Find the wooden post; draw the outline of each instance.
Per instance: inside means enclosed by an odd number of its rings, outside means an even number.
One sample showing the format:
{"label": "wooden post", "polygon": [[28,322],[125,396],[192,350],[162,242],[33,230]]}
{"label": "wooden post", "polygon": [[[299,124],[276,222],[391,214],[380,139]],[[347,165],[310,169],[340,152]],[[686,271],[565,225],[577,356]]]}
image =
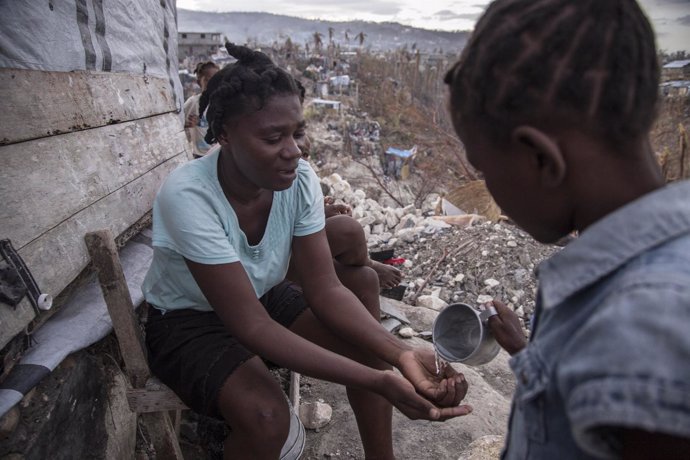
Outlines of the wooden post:
{"label": "wooden post", "polygon": [[134,388],[143,388],[150,375],[150,372],[144,351],[142,338],[139,333],[139,327],[135,317],[133,304],[120,262],[116,246],[110,230],[101,230],[89,233],[85,237],[87,248],[97,274],[118,341],[121,354],[125,362],[126,372]]}
{"label": "wooden post", "polygon": [[[137,389],[143,388],[151,375],[144,352],[143,343],[131,298],[112,233],[107,229],[88,233],[85,237],[87,248],[97,274],[103,294],[114,328],[130,382]],[[165,411],[140,414],[150,436],[155,449],[157,458],[176,460],[183,460],[183,458],[176,433],[168,415]]]}
{"label": "wooden post", "polygon": [[153,412],[141,414],[141,416],[155,449],[157,459],[184,460],[174,428],[166,412]]}

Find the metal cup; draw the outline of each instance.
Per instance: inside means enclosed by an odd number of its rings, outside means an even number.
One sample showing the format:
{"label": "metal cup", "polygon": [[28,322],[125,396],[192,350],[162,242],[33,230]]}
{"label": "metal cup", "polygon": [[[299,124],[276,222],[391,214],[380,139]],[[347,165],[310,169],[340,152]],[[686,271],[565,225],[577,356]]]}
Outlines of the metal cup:
{"label": "metal cup", "polygon": [[488,326],[488,318],[498,313],[493,307],[481,311],[463,303],[450,304],[440,312],[433,324],[432,337],[434,345],[439,356],[449,362],[458,362],[471,366],[476,366],[488,363],[499,353],[500,347],[493,336]]}

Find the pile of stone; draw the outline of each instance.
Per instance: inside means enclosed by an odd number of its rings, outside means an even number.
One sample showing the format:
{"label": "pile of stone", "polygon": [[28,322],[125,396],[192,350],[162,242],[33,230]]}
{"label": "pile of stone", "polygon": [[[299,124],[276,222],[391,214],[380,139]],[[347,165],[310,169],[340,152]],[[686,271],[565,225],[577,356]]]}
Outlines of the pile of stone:
{"label": "pile of stone", "polygon": [[353,190],[348,182],[335,173],[321,179],[329,195],[353,208],[353,217],[363,226],[370,250],[393,249],[396,257],[404,258],[402,283],[408,286],[403,301],[411,305],[421,306],[437,312],[449,303],[462,302],[477,306],[497,298],[514,308],[528,332],[530,317],[533,311],[536,288],[535,266],[557,250],[557,246],[540,244],[523,231],[508,222],[494,223],[480,216],[472,219],[458,220],[461,225],[452,225],[436,216],[440,197],[434,194],[427,197],[421,210],[411,205],[400,208],[385,207],[370,198],[360,189]]}

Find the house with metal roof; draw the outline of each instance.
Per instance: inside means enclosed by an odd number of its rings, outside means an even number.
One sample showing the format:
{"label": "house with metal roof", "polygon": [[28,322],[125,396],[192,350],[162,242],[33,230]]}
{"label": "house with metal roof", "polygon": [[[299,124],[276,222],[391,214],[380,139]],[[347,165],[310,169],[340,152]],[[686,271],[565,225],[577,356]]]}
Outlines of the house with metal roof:
{"label": "house with metal roof", "polygon": [[662,80],[666,82],[667,81],[678,80],[690,80],[690,59],[688,60],[678,60],[670,62],[666,64],[662,67]]}

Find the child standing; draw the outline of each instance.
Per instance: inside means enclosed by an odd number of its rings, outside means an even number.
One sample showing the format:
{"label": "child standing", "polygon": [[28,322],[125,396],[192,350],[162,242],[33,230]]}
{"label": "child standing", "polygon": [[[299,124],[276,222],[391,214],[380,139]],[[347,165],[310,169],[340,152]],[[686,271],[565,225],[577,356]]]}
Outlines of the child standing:
{"label": "child standing", "polygon": [[[184,109],[185,122],[184,126],[188,141],[191,142],[193,159],[199,158],[205,155],[211,147],[205,140],[205,138],[208,128],[208,123],[203,113],[200,114],[199,106],[200,94],[195,94],[187,99],[184,104],[183,111]],[[202,92],[206,90],[206,87],[209,81],[219,70],[219,66],[211,61],[198,63],[194,72],[197,77],[197,82]]]}
{"label": "child standing", "polygon": [[488,188],[502,209],[538,241],[552,243],[576,229],[581,236],[540,266],[536,314],[530,343],[524,348],[506,343],[514,324],[510,310],[496,302],[500,314],[489,321],[499,340],[512,352],[511,366],[518,380],[503,459],[690,458],[690,182],[665,185],[650,145],[649,132],[656,114],[659,72],[652,28],[637,2],[630,0],[496,0],[488,7],[458,63],[448,73],[451,115],[457,133],[465,145],[469,161],[484,174]]}

